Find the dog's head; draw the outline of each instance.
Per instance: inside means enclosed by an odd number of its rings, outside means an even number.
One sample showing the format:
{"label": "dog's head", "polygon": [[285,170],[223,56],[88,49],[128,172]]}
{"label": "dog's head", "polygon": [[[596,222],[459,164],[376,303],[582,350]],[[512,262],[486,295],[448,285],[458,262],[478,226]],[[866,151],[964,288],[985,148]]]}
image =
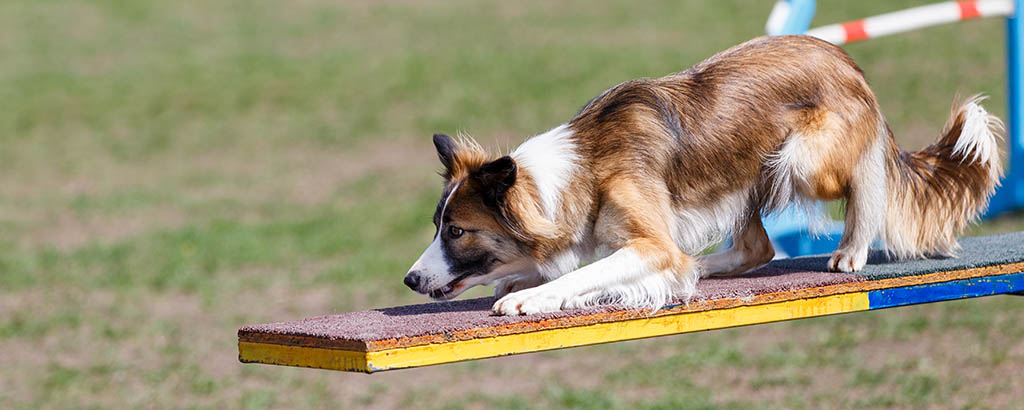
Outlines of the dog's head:
{"label": "dog's head", "polygon": [[433,219],[436,231],[432,242],[410,269],[404,280],[405,284],[412,289],[436,299],[451,299],[471,287],[492,282],[504,276],[520,271],[528,259],[527,245],[522,240],[523,235],[516,232],[515,220],[510,211],[509,202],[517,199],[513,190],[521,176],[515,161],[509,156],[492,159],[476,144],[468,140],[458,142],[443,134],[435,134],[433,140],[440,160],[444,167],[445,186],[435,211]]}

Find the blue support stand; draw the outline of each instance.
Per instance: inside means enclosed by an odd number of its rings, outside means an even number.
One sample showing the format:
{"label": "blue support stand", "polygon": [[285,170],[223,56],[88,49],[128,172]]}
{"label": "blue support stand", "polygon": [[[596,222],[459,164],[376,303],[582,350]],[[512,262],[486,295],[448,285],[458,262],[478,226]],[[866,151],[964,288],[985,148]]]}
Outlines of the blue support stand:
{"label": "blue support stand", "polygon": [[1008,100],[1007,111],[1007,144],[1009,151],[1009,164],[1003,185],[992,199],[985,218],[991,217],[1009,211],[1020,209],[1024,206],[1024,128],[1024,89],[1021,82],[1024,78],[1024,65],[1022,61],[1021,47],[1023,46],[1021,35],[1024,31],[1024,19],[1021,20],[1019,11],[1024,7],[1024,0],[1014,0],[1014,14],[1006,20],[1007,96]]}
{"label": "blue support stand", "polygon": [[796,34],[803,34],[810,28],[810,24],[815,13],[816,5],[816,0],[786,0],[790,5],[790,12],[783,26],[779,35]]}

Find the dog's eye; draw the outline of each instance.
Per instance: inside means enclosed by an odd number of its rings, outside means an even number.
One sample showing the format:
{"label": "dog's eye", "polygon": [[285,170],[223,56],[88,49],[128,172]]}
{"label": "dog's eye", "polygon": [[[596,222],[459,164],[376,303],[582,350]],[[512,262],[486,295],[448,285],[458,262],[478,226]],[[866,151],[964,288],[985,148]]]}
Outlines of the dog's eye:
{"label": "dog's eye", "polygon": [[463,229],[456,226],[449,226],[448,230],[450,235],[453,239],[457,239],[463,235],[464,231]]}

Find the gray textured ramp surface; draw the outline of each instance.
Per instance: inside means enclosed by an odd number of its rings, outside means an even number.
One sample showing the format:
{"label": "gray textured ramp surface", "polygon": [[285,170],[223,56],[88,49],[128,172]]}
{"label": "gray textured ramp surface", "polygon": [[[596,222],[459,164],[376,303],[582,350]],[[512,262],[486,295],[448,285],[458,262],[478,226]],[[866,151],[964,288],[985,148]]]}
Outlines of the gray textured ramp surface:
{"label": "gray textured ramp surface", "polygon": [[493,297],[385,308],[285,322],[246,326],[238,330],[240,362],[365,372],[372,372],[635,339],[907,305],[1007,293],[1024,289],[1024,233],[964,239],[962,257],[894,263],[878,253],[862,274],[825,273],[826,255],[777,261],[741,277],[702,279],[695,296],[686,303],[675,304],[655,313],[609,306],[512,317],[491,315]]}
{"label": "gray textured ramp surface", "polygon": [[[490,309],[494,302],[492,297],[392,307],[318,317],[292,321],[242,327],[238,333],[259,333],[298,336],[309,336],[331,340],[369,341],[447,333],[473,329],[515,325],[519,323],[568,318],[624,310],[618,306],[603,306],[585,309],[578,309],[524,316],[500,316],[492,314]],[[768,266],[744,276],[729,278],[713,278],[702,280],[698,285],[698,292],[691,301],[695,301],[750,297],[761,294],[861,281],[862,277],[848,274],[799,270]]]}
{"label": "gray textured ramp surface", "polygon": [[[957,257],[901,261],[891,260],[883,251],[873,250],[864,269],[855,274],[871,280],[955,270],[975,268],[1024,261],[1024,231],[1004,234],[963,238],[959,240],[962,248]],[[797,270],[822,271],[827,269],[828,255],[814,255],[774,261],[768,266]]]}
{"label": "gray textured ramp surface", "polygon": [[[875,252],[863,271],[852,274],[826,272],[827,255],[812,256],[778,260],[743,276],[724,278],[710,278],[699,281],[697,293],[689,302],[752,298],[759,295],[815,288],[823,286],[982,267],[1024,261],[1024,233],[1007,234],[961,239],[962,250],[957,258],[932,259],[897,262],[890,261],[882,252]],[[518,325],[524,323],[563,319],[603,313],[623,311],[619,306],[605,306],[524,316],[498,316],[491,313],[493,297],[401,306],[310,318],[301,320],[241,327],[239,334],[264,334],[321,338],[325,340],[363,342],[441,334],[476,329]]]}

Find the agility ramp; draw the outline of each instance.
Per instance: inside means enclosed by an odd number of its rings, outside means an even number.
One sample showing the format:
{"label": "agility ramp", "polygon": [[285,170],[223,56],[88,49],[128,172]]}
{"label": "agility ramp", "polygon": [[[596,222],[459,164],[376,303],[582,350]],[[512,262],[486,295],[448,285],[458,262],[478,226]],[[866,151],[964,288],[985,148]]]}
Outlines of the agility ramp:
{"label": "agility ramp", "polygon": [[494,299],[486,298],[395,307],[243,327],[238,331],[239,361],[360,372],[375,372],[595,344],[917,304],[1024,291],[1024,232],[962,239],[960,257],[891,263],[881,252],[872,254],[864,270],[855,274],[825,272],[827,256],[811,256],[779,260],[741,277],[701,280],[697,295],[687,303],[668,306],[653,314],[603,307],[515,317],[495,316],[489,311]]}

